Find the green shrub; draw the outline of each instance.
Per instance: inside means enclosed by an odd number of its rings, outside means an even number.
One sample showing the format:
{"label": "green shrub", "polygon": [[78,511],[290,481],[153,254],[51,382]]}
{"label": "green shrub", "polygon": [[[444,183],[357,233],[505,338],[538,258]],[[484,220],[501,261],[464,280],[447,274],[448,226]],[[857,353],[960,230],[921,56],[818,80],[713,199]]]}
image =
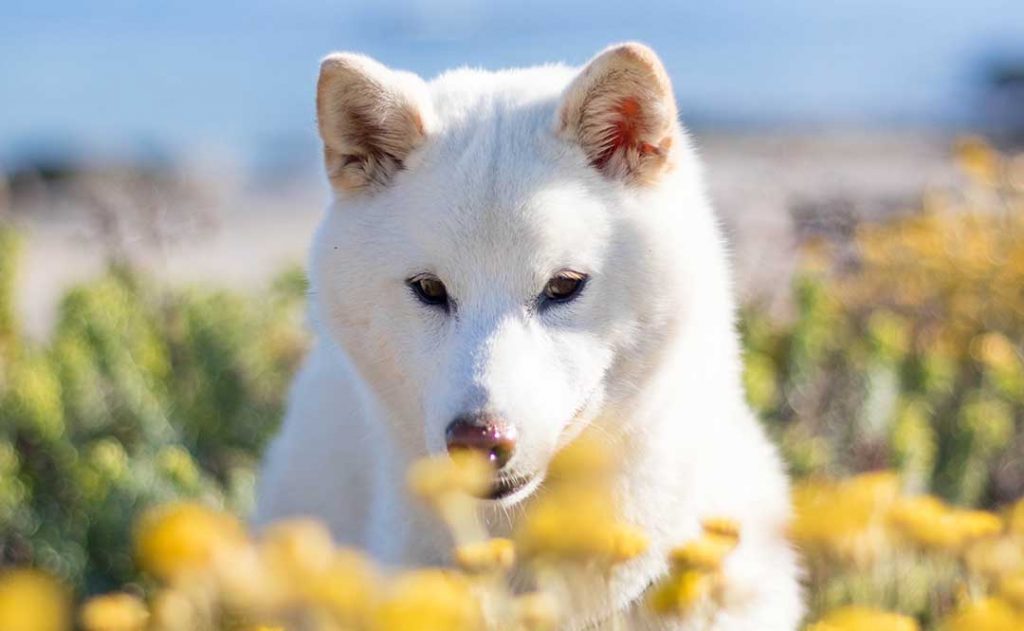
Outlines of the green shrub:
{"label": "green shrub", "polygon": [[56,326],[47,344],[35,344],[19,338],[10,303],[16,239],[0,232],[0,334],[3,372],[0,393],[0,550],[4,563],[29,563],[46,568],[84,593],[93,593],[138,580],[130,553],[130,529],[136,513],[155,503],[183,497],[202,497],[242,513],[249,507],[257,458],[280,418],[283,394],[305,345],[300,318],[304,287],[291,270],[258,296],[202,289],[170,289],[127,269],[114,269],[99,279],[71,290],[61,302]]}

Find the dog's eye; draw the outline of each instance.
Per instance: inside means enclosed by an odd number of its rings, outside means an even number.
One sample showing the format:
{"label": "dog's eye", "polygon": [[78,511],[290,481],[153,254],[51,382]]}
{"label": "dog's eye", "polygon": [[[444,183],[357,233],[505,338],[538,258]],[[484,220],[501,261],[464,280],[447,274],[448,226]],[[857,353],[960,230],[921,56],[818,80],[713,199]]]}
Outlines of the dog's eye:
{"label": "dog's eye", "polygon": [[448,295],[444,283],[434,276],[424,275],[411,278],[407,282],[419,300],[425,304],[435,306],[441,306],[447,308],[448,302]]}
{"label": "dog's eye", "polygon": [[542,301],[549,304],[554,303],[564,303],[572,300],[580,294],[588,278],[586,274],[570,271],[564,271],[559,273],[550,279],[545,286],[542,297]]}

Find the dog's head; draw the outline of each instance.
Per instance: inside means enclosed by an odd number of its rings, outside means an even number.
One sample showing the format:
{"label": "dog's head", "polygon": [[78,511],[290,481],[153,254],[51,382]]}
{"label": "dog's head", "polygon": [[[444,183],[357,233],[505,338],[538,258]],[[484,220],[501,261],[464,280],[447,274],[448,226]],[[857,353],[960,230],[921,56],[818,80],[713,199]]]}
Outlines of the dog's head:
{"label": "dog's head", "polygon": [[482,449],[502,468],[496,494],[510,503],[527,494],[556,450],[604,411],[629,399],[685,302],[687,237],[696,249],[713,233],[694,226],[707,219],[685,143],[667,73],[651,50],[635,43],[607,48],[580,71],[558,66],[493,73],[460,69],[427,84],[415,75],[391,70],[364,56],[337,53],[323,60],[318,86],[317,109],[326,167],[336,197],[318,233],[312,263],[314,310],[320,329],[343,348],[390,412],[397,440],[433,453],[460,447]]}

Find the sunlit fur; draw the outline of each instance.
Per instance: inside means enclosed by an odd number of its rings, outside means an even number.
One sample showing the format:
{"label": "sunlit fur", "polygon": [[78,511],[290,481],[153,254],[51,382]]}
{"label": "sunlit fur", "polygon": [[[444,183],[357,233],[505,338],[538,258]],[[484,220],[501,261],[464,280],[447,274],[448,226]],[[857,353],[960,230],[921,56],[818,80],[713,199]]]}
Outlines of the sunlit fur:
{"label": "sunlit fur", "polygon": [[[607,49],[582,71],[558,65],[494,72],[458,69],[425,83],[354,55],[333,56],[324,63],[356,68],[343,84],[371,85],[387,107],[413,107],[424,137],[389,138],[391,171],[374,175],[373,187],[339,182],[312,246],[310,312],[316,343],[295,382],[284,427],[270,450],[260,486],[256,524],[300,513],[324,518],[339,541],[365,548],[387,564],[444,563],[450,543],[435,520],[404,489],[405,469],[414,458],[444,451],[445,426],[459,414],[485,411],[503,418],[517,430],[518,446],[508,467],[517,474],[542,474],[552,454],[587,425],[620,451],[617,489],[624,519],[645,529],[652,542],[650,553],[615,572],[608,590],[595,592],[570,623],[574,628],[636,603],[647,586],[666,570],[665,551],[699,534],[701,517],[732,517],[742,525],[743,541],[727,563],[727,604],[714,629],[794,630],[801,612],[796,563],[783,535],[789,512],[787,481],[778,457],[745,403],[740,380],[741,362],[726,250],[703,188],[700,164],[679,123],[665,70],[651,50],[635,44]],[[590,275],[585,289],[574,301],[538,311],[535,301],[552,275],[565,268]],[[454,305],[450,312],[420,303],[405,282],[422,272],[443,280]],[[530,502],[521,494],[481,507],[494,534],[506,533]],[[602,116],[615,123],[617,97],[636,99],[617,113],[645,117],[626,123],[614,155],[601,154]],[[322,91],[341,89],[321,78],[321,100],[343,97]],[[663,626],[633,610],[639,628]],[[693,620],[663,628],[695,629]],[[373,155],[379,148],[355,147]]]}

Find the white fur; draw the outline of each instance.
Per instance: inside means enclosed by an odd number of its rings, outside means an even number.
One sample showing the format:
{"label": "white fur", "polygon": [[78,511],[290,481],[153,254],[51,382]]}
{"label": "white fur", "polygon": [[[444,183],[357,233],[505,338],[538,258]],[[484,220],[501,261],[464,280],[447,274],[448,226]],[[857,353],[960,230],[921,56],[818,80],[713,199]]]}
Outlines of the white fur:
{"label": "white fur", "polygon": [[[726,563],[729,602],[712,629],[795,630],[801,614],[797,564],[783,534],[789,511],[787,480],[775,451],[745,403],[740,378],[741,361],[725,246],[702,184],[700,164],[677,124],[671,168],[650,184],[608,178],[591,166],[579,144],[557,131],[559,106],[577,71],[560,65],[495,72],[462,69],[444,74],[425,86],[427,139],[404,158],[404,166],[379,191],[339,192],[324,217],[312,247],[310,309],[316,344],[295,382],[282,432],[270,448],[260,486],[256,525],[299,514],[324,519],[340,542],[364,548],[381,562],[408,565],[445,563],[450,542],[434,518],[405,493],[404,474],[412,459],[444,452],[444,428],[457,414],[485,410],[503,417],[518,431],[519,443],[509,467],[517,472],[542,474],[552,455],[586,425],[613,441],[622,454],[616,487],[625,520],[644,528],[652,543],[649,554],[616,570],[609,587],[580,608],[568,627],[580,628],[606,617],[611,609],[630,609],[637,628],[699,628],[694,620],[665,626],[632,607],[646,587],[666,571],[666,550],[697,535],[702,517],[731,517],[742,523],[742,543]],[[552,274],[566,268],[588,273],[591,279],[578,300],[540,313],[529,307]],[[459,305],[451,316],[417,302],[404,281],[422,271],[438,275]],[[501,502],[484,502],[480,508],[493,533],[506,533],[529,501],[517,496]]]}

